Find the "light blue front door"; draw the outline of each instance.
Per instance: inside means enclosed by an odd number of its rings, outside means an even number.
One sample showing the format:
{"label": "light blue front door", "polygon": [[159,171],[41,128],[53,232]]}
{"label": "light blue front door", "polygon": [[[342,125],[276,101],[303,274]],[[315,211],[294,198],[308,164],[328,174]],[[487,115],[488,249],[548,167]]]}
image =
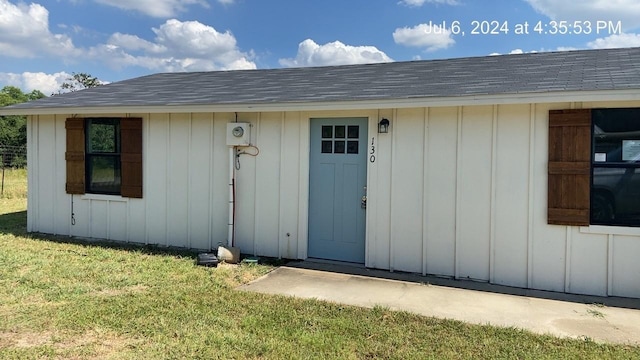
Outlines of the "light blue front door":
{"label": "light blue front door", "polygon": [[365,251],[365,208],[362,203],[362,197],[366,195],[367,153],[367,118],[333,118],[329,119],[311,119],[309,211],[309,238],[308,257],[360,263],[364,263]]}

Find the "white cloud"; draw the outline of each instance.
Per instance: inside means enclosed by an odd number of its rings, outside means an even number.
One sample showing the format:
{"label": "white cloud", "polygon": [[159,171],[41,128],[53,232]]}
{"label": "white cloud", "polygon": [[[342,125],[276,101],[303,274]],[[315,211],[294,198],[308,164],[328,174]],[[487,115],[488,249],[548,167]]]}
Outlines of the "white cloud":
{"label": "white cloud", "polygon": [[[114,68],[137,66],[156,71],[190,71],[213,70],[255,69],[257,65],[250,59],[254,56],[240,51],[235,38],[229,31],[219,32],[214,28],[195,21],[182,22],[174,19],[168,20],[157,28],[152,29],[156,36],[152,42],[134,35],[119,33],[114,33],[105,44],[100,44],[86,49],[76,48],[68,36],[59,34],[52,34],[49,29],[49,13],[46,8],[38,4],[24,5],[14,5],[6,0],[0,0],[0,57],[27,57],[46,56],[59,59],[69,63],[75,63],[79,57],[84,61],[92,61],[109,65]],[[166,1],[159,1],[158,7],[180,2]],[[132,4],[151,3],[146,1],[136,2],[126,1]],[[193,0],[184,4],[200,2]]]}
{"label": "white cloud", "polygon": [[[513,55],[529,53],[536,53],[539,52],[535,50],[529,51],[525,51],[519,48],[518,48],[510,51],[508,54]],[[492,52],[494,53],[490,53],[489,56],[493,56],[502,55],[502,53],[496,52]]]}
{"label": "white cloud", "polygon": [[449,29],[445,29],[437,25],[427,24],[420,24],[411,28],[405,27],[396,29],[393,34],[394,41],[398,44],[407,46],[424,48],[428,51],[434,51],[447,48],[455,44],[451,31]]}
{"label": "white cloud", "polygon": [[384,53],[373,46],[354,46],[346,45],[339,41],[331,42],[323,45],[319,45],[309,38],[299,44],[298,48],[298,52],[295,58],[290,58],[280,59],[279,62],[282,66],[291,67],[316,66],[372,63],[389,62],[394,61]]}
{"label": "white cloud", "polygon": [[102,44],[91,48],[88,57],[104,61],[113,68],[119,68],[131,66],[137,66],[156,71],[192,71],[217,70],[255,69],[256,65],[251,59],[253,55],[242,52],[238,49],[235,37],[228,31],[223,33],[219,32],[214,28],[195,21],[182,22],[171,18],[159,27],[152,29],[156,35],[155,41],[149,41],[134,35],[118,33],[112,35],[106,44]]}
{"label": "white cloud", "polygon": [[95,0],[96,2],[126,10],[130,10],[137,11],[149,16],[161,18],[166,18],[174,16],[181,12],[185,11],[187,6],[197,4],[207,8],[209,7],[208,3],[203,0],[120,0]]}
{"label": "white cloud", "polygon": [[31,58],[40,55],[53,55],[63,57],[72,57],[79,53],[68,36],[61,34],[52,34],[49,29],[49,13],[46,8],[38,4],[33,3],[28,6],[22,3],[15,5],[6,0],[0,0],[0,54],[11,57],[24,58]]}
{"label": "white cloud", "polygon": [[411,7],[418,7],[422,6],[426,3],[442,4],[453,5],[457,5],[459,1],[455,0],[402,0],[398,3],[400,4]]}
{"label": "white cloud", "polygon": [[640,47],[640,34],[626,33],[617,35],[613,35],[603,38],[599,38],[587,44],[588,47],[594,49],[615,48],[636,47]]}
{"label": "white cloud", "polygon": [[25,72],[21,74],[11,73],[0,73],[0,88],[9,85],[17,87],[21,89],[25,92],[30,92],[34,90],[39,90],[48,96],[58,92],[62,83],[72,76],[72,75],[65,72],[60,72],[53,74],[46,74],[42,72],[33,73],[31,72]]}
{"label": "white cloud", "polygon": [[551,18],[556,20],[577,21],[590,21],[594,23],[594,27],[596,21],[621,21],[623,29],[632,29],[640,26],[640,3],[636,0],[591,0],[569,1],[547,0],[524,0],[528,3],[538,12]]}

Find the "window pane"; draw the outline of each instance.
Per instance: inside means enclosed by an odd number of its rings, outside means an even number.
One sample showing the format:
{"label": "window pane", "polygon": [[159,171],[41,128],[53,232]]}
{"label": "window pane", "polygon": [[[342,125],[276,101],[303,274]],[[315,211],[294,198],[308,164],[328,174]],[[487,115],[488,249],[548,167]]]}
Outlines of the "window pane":
{"label": "window pane", "polygon": [[322,141],[322,148],[321,152],[324,153],[332,153],[332,141]]}
{"label": "window pane", "polygon": [[92,153],[120,153],[119,144],[119,123],[118,119],[90,119],[88,122],[88,131],[87,152]]}
{"label": "window pane", "polygon": [[335,126],[335,138],[345,138],[345,127],[344,125],[342,126]]}
{"label": "window pane", "polygon": [[333,136],[333,127],[331,126],[322,126],[322,138],[332,138]]}
{"label": "window pane", "polygon": [[348,141],[347,144],[347,153],[350,154],[358,154],[358,141]]}
{"label": "window pane", "polygon": [[348,138],[352,139],[356,139],[359,138],[359,126],[348,126]]}
{"label": "window pane", "polygon": [[594,110],[593,115],[594,126],[593,128],[594,146],[593,163],[609,163],[636,162],[640,161],[640,109],[632,108],[634,109],[602,109]]}
{"label": "window pane", "polygon": [[335,141],[335,149],[334,153],[338,153],[343,154],[345,153],[345,141]]}
{"label": "window pane", "polygon": [[593,172],[592,194],[591,199],[591,222],[594,224],[617,225],[627,225],[640,226],[640,168],[632,167],[594,167]]}
{"label": "window pane", "polygon": [[120,193],[121,178],[120,165],[120,156],[110,156],[88,155],[88,184],[89,192],[97,193],[118,194]]}

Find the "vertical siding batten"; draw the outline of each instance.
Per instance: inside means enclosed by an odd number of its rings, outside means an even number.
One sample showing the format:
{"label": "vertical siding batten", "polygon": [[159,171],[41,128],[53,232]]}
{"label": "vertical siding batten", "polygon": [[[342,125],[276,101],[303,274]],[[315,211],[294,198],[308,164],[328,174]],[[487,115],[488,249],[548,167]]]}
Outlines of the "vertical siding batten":
{"label": "vertical siding batten", "polygon": [[[150,187],[150,179],[151,147],[151,114],[147,112],[146,125],[144,128],[146,135],[145,141],[143,141],[143,172],[143,189],[144,195],[151,196]],[[144,216],[145,220],[143,236],[144,236],[144,244],[149,245],[149,202],[151,201],[145,196],[144,206]],[[133,205],[129,204],[130,208]]]}
{"label": "vertical siding batten", "polygon": [[306,113],[301,112],[298,114],[301,124],[299,130],[299,155],[299,165],[300,171],[299,171],[298,206],[298,259],[306,259],[308,254],[308,219],[309,213],[308,209],[309,201],[309,168],[310,146],[310,116]]}
{"label": "vertical siding batten", "polygon": [[193,128],[193,113],[188,113],[188,133],[187,140],[188,138],[187,159],[186,158],[187,166],[187,195],[186,193],[188,201],[187,206],[187,235],[186,242],[188,248],[192,248],[192,241],[191,237],[192,233],[192,226],[193,226],[191,214],[191,192],[193,184],[192,169],[192,150]]}
{"label": "vertical siding batten", "polygon": [[165,191],[168,191],[165,195],[165,219],[164,223],[165,231],[164,229],[165,246],[169,246],[169,239],[168,234],[170,229],[169,226],[169,201],[168,190],[171,189],[171,179],[170,175],[172,166],[171,155],[171,126],[172,118],[171,114],[168,114],[166,124],[166,134],[165,143],[167,147],[166,155],[166,159],[167,165],[165,169],[165,176],[166,186]]}
{"label": "vertical siding batten", "polygon": [[423,196],[422,207],[422,276],[427,276],[428,243],[429,225],[428,211],[429,203],[429,156],[428,152],[429,146],[429,112],[430,108],[426,107],[423,110],[423,125],[424,129],[423,138],[423,179],[422,196]]}
{"label": "vertical siding batten", "polygon": [[395,161],[397,141],[397,128],[399,128],[399,120],[397,114],[397,110],[395,107],[393,110],[392,121],[396,128],[391,131],[392,134],[391,139],[391,154],[390,171],[391,175],[390,184],[390,195],[389,193],[390,201],[389,200],[390,208],[390,213],[389,220],[390,224],[389,229],[389,250],[388,254],[389,258],[389,268],[390,272],[394,272],[395,255],[393,238],[395,234],[395,228],[393,220],[394,211],[393,200],[394,189],[395,179],[395,173],[393,170]]}
{"label": "vertical siding batten", "polygon": [[30,155],[33,151],[33,136],[31,132],[33,128],[33,121],[34,116],[28,116],[26,123],[27,147],[27,190],[27,232],[31,232],[33,228],[33,214],[32,214],[34,210],[32,205],[34,201],[31,189],[33,189],[33,181],[34,177],[32,172],[34,171],[32,164],[36,159],[31,155]]}
{"label": "vertical siding batten", "polygon": [[492,131],[491,154],[491,173],[490,206],[490,237],[489,282],[495,282],[495,260],[496,256],[495,252],[496,234],[496,187],[497,169],[498,125],[498,105],[494,105],[492,111]]}
{"label": "vertical siding batten", "polygon": [[459,268],[459,246],[458,246],[460,239],[460,223],[459,219],[461,206],[460,201],[461,180],[460,177],[462,157],[462,121],[463,107],[459,106],[457,109],[457,131],[456,154],[456,167],[454,183],[455,183],[455,209],[454,226],[455,230],[454,239],[454,278],[458,278],[460,273]]}
{"label": "vertical siding batten", "polygon": [[571,288],[571,240],[572,226],[566,226],[565,247],[565,287],[564,292],[570,292]]}
{"label": "vertical siding batten", "polygon": [[614,257],[613,259],[614,247],[614,235],[609,233],[607,241],[607,273],[606,296],[613,296],[613,265]]}
{"label": "vertical siding batten", "polygon": [[[212,113],[210,121],[209,144],[209,206],[208,221],[209,249],[214,249],[213,239],[213,235],[214,193],[215,189],[214,184],[214,167],[215,169],[214,159],[215,143],[214,128],[216,116],[216,113]],[[225,173],[225,177],[229,177],[226,170]],[[228,169],[228,166],[225,168]]]}
{"label": "vertical siding batten", "polygon": [[528,194],[528,205],[527,224],[528,228],[527,235],[527,266],[526,275],[527,273],[526,287],[531,288],[533,281],[533,256],[534,226],[534,213],[535,209],[534,205],[535,193],[535,186],[534,182],[535,174],[535,150],[536,104],[530,104],[529,125],[529,151]]}
{"label": "vertical siding batten", "polygon": [[277,201],[278,217],[277,242],[278,258],[289,257],[288,252],[283,254],[283,242],[289,237],[282,237],[284,212],[282,205],[282,194],[286,191],[283,189],[284,183],[283,179],[287,176],[283,172],[285,168],[284,163],[285,159],[283,146],[282,145],[285,140],[285,128],[286,124],[285,121],[286,113],[283,111],[281,115],[279,151],[280,156],[278,174],[279,172],[278,191],[278,196],[276,200]]}
{"label": "vertical siding batten", "polygon": [[369,144],[369,138],[365,139],[367,143],[367,190],[366,194],[367,198],[367,209],[365,215],[365,267],[375,267],[376,263],[375,258],[376,231],[372,231],[371,227],[377,217],[377,204],[376,200],[377,186],[377,169],[376,162],[371,162],[371,147],[377,145],[377,128],[376,123],[380,119],[380,111],[378,108],[375,117],[369,117],[368,122],[368,133],[372,140],[372,144]]}
{"label": "vertical siding batten", "polygon": [[[54,185],[52,190],[52,195],[55,200],[58,192],[57,190],[58,180],[57,172],[58,174],[57,151],[57,127],[56,116],[54,115],[52,120],[53,122],[53,148],[51,154],[53,154],[53,162],[52,181]],[[57,212],[55,208],[57,201],[52,201],[51,203],[53,218],[52,217],[53,222],[52,227],[54,236],[58,234],[57,229],[55,218],[56,218]]]}

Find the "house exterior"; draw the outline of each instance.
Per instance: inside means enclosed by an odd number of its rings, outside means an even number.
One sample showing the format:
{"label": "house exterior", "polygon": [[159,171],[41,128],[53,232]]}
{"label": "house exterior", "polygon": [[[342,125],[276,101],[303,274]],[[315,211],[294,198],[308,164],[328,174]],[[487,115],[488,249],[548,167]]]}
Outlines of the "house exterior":
{"label": "house exterior", "polygon": [[[28,231],[208,250],[227,243],[232,223],[233,244],[248,254],[296,259],[319,258],[362,263],[367,267],[475,280],[510,286],[570,293],[640,298],[640,210],[640,175],[634,175],[640,144],[640,48],[496,56],[475,58],[313,68],[158,74],[0,109],[0,115],[28,114]],[[378,133],[385,119],[389,125],[387,133]],[[242,146],[230,146],[239,139]]]}

